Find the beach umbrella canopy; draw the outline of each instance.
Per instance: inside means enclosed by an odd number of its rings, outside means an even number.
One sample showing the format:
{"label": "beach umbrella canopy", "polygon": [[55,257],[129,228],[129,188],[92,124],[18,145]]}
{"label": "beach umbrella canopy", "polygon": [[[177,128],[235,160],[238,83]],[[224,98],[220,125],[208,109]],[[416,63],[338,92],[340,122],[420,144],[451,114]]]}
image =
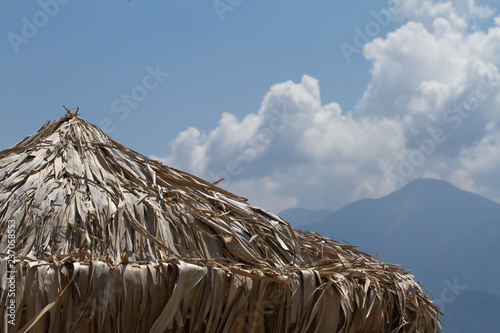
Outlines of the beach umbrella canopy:
{"label": "beach umbrella canopy", "polygon": [[441,332],[437,308],[407,271],[343,244],[314,233],[295,230],[280,217],[250,204],[244,199],[197,177],[148,158],[119,144],[94,125],[69,110],[64,117],[45,125],[32,135],[0,153],[0,299],[3,315],[0,320],[3,331],[42,332]]}

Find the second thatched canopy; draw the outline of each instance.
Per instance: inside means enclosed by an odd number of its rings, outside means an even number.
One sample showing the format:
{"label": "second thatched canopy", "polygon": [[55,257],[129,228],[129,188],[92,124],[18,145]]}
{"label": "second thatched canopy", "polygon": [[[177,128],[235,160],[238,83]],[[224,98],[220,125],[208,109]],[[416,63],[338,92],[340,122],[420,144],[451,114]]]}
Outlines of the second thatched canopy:
{"label": "second thatched canopy", "polygon": [[[295,230],[285,221],[208,182],[145,157],[117,143],[95,126],[69,111],[66,116],[44,126],[33,134],[0,154],[0,259],[0,297],[4,316],[0,320],[3,329],[14,327],[20,331],[47,332],[75,331],[86,332],[440,332],[437,308],[408,272],[348,246],[312,233]],[[9,323],[9,282],[4,278],[11,269],[6,265],[11,257],[16,257],[15,278],[15,326]],[[15,223],[15,246],[10,246],[8,226]]]}

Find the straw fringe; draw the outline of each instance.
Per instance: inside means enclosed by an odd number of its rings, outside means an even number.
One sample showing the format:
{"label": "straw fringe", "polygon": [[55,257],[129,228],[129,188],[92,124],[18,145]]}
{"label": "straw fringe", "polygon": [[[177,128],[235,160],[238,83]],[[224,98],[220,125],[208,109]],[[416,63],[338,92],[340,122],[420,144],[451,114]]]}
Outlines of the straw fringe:
{"label": "straw fringe", "polygon": [[[115,266],[102,262],[80,263],[25,263],[18,265],[17,273],[18,281],[17,324],[14,331],[24,332],[31,326],[26,322],[34,317],[33,332],[168,332],[391,332],[406,327],[400,332],[434,332],[436,328],[423,326],[426,321],[432,323],[434,319],[424,312],[408,313],[407,322],[396,323],[394,313],[401,311],[398,307],[399,299],[394,291],[395,285],[370,290],[366,294],[360,291],[360,280],[323,278],[313,269],[300,271],[288,276],[279,276],[273,281],[262,280],[257,276],[245,276],[234,274],[225,268],[200,265],[174,260],[158,264],[131,264]],[[419,315],[423,319],[413,322]],[[415,300],[407,293],[405,297]],[[2,328],[7,323],[0,321]]]}

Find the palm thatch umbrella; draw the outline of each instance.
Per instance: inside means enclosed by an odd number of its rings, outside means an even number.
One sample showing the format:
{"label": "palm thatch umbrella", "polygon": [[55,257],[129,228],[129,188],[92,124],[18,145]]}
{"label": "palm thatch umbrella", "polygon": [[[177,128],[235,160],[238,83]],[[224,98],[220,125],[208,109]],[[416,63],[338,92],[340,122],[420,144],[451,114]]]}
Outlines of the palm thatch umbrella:
{"label": "palm thatch umbrella", "polygon": [[0,322],[3,331],[36,332],[406,332],[440,332],[438,310],[408,272],[379,260],[354,248],[309,232],[296,231],[278,216],[251,205],[243,199],[194,176],[145,157],[119,144],[95,126],[69,111],[66,116],[45,125],[36,132],[0,154],[0,298],[3,315]]}

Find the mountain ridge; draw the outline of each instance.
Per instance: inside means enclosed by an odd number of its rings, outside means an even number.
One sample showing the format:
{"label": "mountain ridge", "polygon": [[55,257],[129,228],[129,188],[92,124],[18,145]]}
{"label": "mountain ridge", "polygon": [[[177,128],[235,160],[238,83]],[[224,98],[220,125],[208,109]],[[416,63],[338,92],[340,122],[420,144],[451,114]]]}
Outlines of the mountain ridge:
{"label": "mountain ridge", "polygon": [[[364,251],[378,256],[381,260],[404,266],[411,270],[434,293],[438,293],[445,279],[460,277],[479,290],[490,291],[500,296],[500,287],[495,284],[493,277],[500,272],[500,204],[474,193],[462,190],[446,181],[431,179],[417,179],[400,189],[384,197],[376,199],[362,199],[349,204],[310,224],[301,225],[299,228],[317,232],[323,236],[352,244]],[[464,271],[463,265],[486,274],[484,278],[476,280],[473,271]],[[491,258],[491,268],[485,261],[484,257]],[[301,214],[308,213],[302,209]]]}
{"label": "mountain ridge", "polygon": [[[475,311],[475,304],[466,301],[470,299],[484,299],[486,294],[490,295],[491,303],[497,306],[500,293],[500,287],[497,282],[500,275],[500,204],[494,201],[471,192],[465,191],[445,181],[432,179],[417,179],[389,195],[376,199],[362,199],[347,205],[312,223],[300,226],[301,229],[317,232],[323,236],[352,244],[362,251],[375,255],[382,261],[403,266],[415,275],[415,279],[434,297],[436,304],[440,304],[444,309],[443,323],[451,323],[458,318],[470,317],[472,321],[493,322]],[[464,325],[464,330],[457,330],[457,325],[448,325],[453,332],[467,332]],[[470,325],[466,327],[481,327],[481,333],[484,326]]]}

